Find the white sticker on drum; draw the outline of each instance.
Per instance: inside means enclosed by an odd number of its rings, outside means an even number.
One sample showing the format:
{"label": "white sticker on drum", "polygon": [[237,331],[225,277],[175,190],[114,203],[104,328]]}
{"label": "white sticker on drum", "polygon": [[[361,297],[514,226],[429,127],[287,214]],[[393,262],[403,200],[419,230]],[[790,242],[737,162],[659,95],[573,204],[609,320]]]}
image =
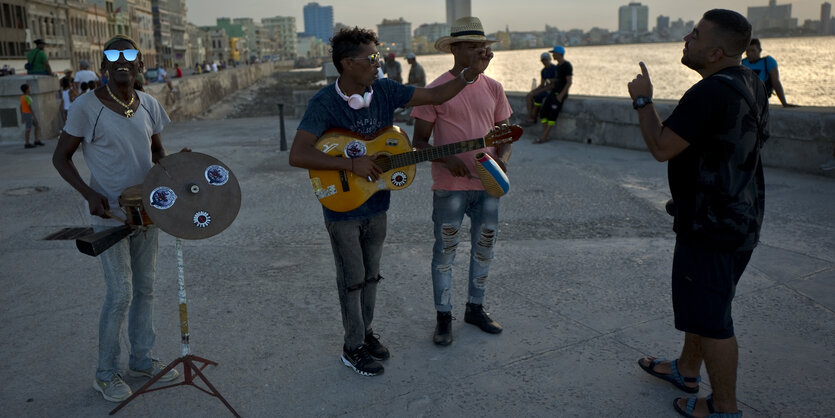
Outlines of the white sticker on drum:
{"label": "white sticker on drum", "polygon": [[229,179],[229,173],[227,169],[221,166],[217,165],[210,165],[205,171],[205,177],[209,184],[219,186],[226,184]]}
{"label": "white sticker on drum", "polygon": [[178,196],[168,187],[162,186],[154,189],[150,196],[150,205],[157,209],[164,210],[168,209],[173,206]]}
{"label": "white sticker on drum", "polygon": [[367,151],[366,145],[363,141],[353,140],[348,143],[345,147],[344,152],[345,156],[349,158],[355,158],[360,157],[366,155]]}
{"label": "white sticker on drum", "polygon": [[198,227],[203,228],[207,227],[211,221],[211,216],[205,211],[199,211],[194,214],[193,220],[194,224]]}

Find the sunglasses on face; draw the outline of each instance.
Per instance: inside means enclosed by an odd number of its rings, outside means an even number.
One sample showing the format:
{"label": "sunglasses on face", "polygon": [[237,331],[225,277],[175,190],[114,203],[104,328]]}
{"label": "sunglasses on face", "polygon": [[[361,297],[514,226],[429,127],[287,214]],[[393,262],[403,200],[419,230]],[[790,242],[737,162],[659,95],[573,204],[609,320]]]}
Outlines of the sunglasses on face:
{"label": "sunglasses on face", "polygon": [[111,62],[115,62],[118,61],[120,54],[124,57],[126,61],[135,61],[138,55],[139,51],[136,49],[131,49],[119,50],[111,49],[103,51],[103,52],[107,60]]}
{"label": "sunglasses on face", "polygon": [[366,57],[354,57],[351,59],[360,60],[365,59],[369,60],[370,64],[375,65],[373,64],[379,63],[381,57],[379,53],[380,52],[376,52],[372,54],[371,54]]}

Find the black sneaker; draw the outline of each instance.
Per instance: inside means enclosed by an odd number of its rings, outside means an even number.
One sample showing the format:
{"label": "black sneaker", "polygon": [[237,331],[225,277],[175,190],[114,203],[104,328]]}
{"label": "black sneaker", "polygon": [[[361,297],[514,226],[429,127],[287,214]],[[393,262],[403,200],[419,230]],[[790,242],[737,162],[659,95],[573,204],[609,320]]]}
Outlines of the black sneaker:
{"label": "black sneaker", "polygon": [[365,336],[364,343],[370,355],[376,360],[386,360],[390,358],[390,353],[388,349],[383,345],[380,342],[377,335],[372,334],[374,333],[370,333]]}
{"label": "black sneaker", "polygon": [[451,330],[453,317],[452,318],[451,312],[437,312],[437,323],[433,337],[433,342],[438,345],[446,346],[452,343],[453,339]]}
{"label": "black sneaker", "polygon": [[467,303],[466,305],[465,318],[465,322],[478,326],[482,330],[488,333],[495,334],[501,333],[503,328],[494,320],[490,318],[488,313],[484,311],[483,306],[484,305]]}
{"label": "black sneaker", "polygon": [[349,352],[344,346],[341,358],[342,362],[359,374],[365,376],[373,376],[382,374],[384,370],[383,366],[370,355],[366,346],[363,345],[356,349]]}

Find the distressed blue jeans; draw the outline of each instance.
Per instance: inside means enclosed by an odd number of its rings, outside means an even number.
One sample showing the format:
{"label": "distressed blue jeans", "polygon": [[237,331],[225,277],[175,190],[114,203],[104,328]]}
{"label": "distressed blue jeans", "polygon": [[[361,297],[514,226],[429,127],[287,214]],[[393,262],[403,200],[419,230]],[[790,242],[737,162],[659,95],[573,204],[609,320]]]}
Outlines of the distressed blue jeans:
{"label": "distressed blue jeans", "polygon": [[[143,370],[152,367],[151,350],[155,342],[155,331],[153,327],[153,299],[158,241],[158,228],[139,229],[120,241],[99,256],[104,273],[106,288],[106,294],[100,317],[99,334],[98,364],[96,378],[107,382],[118,372],[121,349],[121,331],[126,320],[130,349],[129,367],[134,370]],[[99,231],[107,228],[95,227],[94,230]]]}
{"label": "distressed blue jeans", "polygon": [[355,350],[364,343],[365,335],[371,332],[376,300],[377,285],[380,279],[380,261],[387,228],[387,216],[385,212],[371,218],[333,222],[326,222],[326,227],[329,233],[336,267],[336,280],[344,331],[344,346],[349,350]]}
{"label": "distressed blue jeans", "polygon": [[490,264],[493,257],[493,250],[497,237],[499,199],[491,196],[483,191],[457,191],[435,190],[433,200],[433,216],[435,241],[433,249],[432,274],[435,308],[440,312],[449,312],[452,308],[450,299],[451,277],[457,246],[460,241],[461,227],[464,215],[468,215],[471,221],[470,234],[471,247],[470,256],[468,288],[468,303],[483,304]]}

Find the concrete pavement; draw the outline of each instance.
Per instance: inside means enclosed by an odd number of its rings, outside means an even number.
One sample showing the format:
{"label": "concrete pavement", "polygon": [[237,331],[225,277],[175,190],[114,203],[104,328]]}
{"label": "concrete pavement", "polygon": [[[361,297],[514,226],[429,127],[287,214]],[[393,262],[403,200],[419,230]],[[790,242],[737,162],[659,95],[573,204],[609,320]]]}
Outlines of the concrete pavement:
{"label": "concrete pavement", "polygon": [[[515,147],[510,169],[511,192],[502,199],[501,224],[485,305],[506,331],[490,336],[463,322],[469,243],[461,242],[454,272],[454,344],[438,348],[431,343],[434,321],[430,273],[432,237],[429,165],[421,165],[412,187],[393,194],[374,329],[393,352],[383,376],[360,377],[339,362],[342,331],[330,245],[306,171],[288,166],[287,153],[279,151],[277,118],[175,122],[162,135],[171,152],[186,146],[219,158],[233,169],[244,193],[239,217],[226,231],[210,239],[184,242],[192,353],[220,363],[203,372],[242,416],[626,416],[673,417],[672,399],[685,394],[641,371],[635,361],[643,355],[677,356],[683,336],[673,328],[669,278],[674,238],[663,204],[668,198],[666,167],[644,152],[558,141],[533,146],[534,133],[526,134]],[[87,224],[81,197],[61,179],[50,164],[55,141],[32,151],[18,145],[0,145],[0,161],[5,175],[0,181],[0,359],[0,416],[105,416],[114,406],[91,388],[96,362],[98,314],[104,291],[98,260],[78,253],[72,241],[45,241],[41,238],[59,229]],[[739,286],[734,308],[740,350],[738,397],[745,416],[830,416],[835,404],[835,219],[835,179],[768,168],[765,222],[761,241]],[[157,356],[169,362],[180,355],[174,238],[161,233],[156,300]],[[226,408],[216,399],[188,386],[141,395],[116,416],[226,416]],[[701,397],[711,392],[704,371]],[[288,143],[298,122],[287,121]],[[145,380],[126,378],[136,390]],[[79,152],[76,164],[85,169]]]}

